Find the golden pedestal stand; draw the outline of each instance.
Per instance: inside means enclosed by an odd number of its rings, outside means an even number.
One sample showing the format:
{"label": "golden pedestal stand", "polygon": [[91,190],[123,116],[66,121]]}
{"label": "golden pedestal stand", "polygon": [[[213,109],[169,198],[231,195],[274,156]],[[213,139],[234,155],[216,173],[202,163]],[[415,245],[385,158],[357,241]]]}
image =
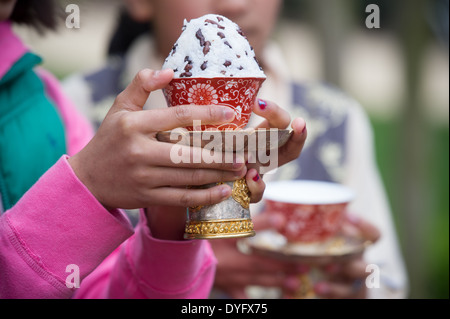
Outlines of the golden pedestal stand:
{"label": "golden pedestal stand", "polygon": [[[186,130],[178,130],[158,133],[157,137],[159,141],[180,145],[197,147],[217,151],[237,153],[250,153],[249,166],[256,168],[261,175],[262,168],[271,169],[278,167],[277,159],[278,149],[286,143],[291,135],[289,130],[268,129],[252,130],[237,131],[200,131],[190,132]],[[189,239],[205,239],[250,237],[255,235],[250,213],[250,193],[245,178],[232,182],[222,182],[190,188],[209,188],[219,184],[228,184],[232,189],[232,196],[221,203],[205,206],[189,207],[184,238]],[[270,156],[271,160],[276,159],[275,163],[264,163],[264,165],[258,160],[261,154],[265,155],[276,152]]]}

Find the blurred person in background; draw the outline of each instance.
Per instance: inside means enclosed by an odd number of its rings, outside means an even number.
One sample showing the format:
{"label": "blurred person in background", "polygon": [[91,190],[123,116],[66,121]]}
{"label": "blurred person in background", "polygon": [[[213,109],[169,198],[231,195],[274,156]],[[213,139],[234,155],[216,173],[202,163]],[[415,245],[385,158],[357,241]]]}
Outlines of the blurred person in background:
{"label": "blurred person in background", "polygon": [[[182,0],[125,0],[126,11],[122,11],[118,25],[110,44],[108,60],[103,68],[86,74],[79,74],[69,77],[65,82],[65,89],[78,105],[92,120],[95,126],[101,123],[115,94],[130,80],[135,72],[143,67],[160,68],[181,32],[184,19],[188,20],[210,13],[223,15],[240,25],[254,49],[267,78],[259,94],[282,106],[293,116],[301,115],[308,124],[308,138],[301,156],[274,174],[265,176],[265,181],[289,179],[305,179],[337,182],[348,186],[357,192],[356,198],[349,208],[348,225],[367,238],[377,242],[368,249],[365,254],[343,264],[330,264],[325,267],[326,278],[314,285],[315,294],[323,298],[406,298],[408,291],[408,281],[389,206],[376,164],[370,123],[366,114],[358,103],[337,89],[320,83],[296,83],[290,72],[290,62],[283,53],[284,48],[270,37],[277,23],[283,0],[197,0],[195,4]],[[211,240],[218,264],[212,297],[228,297],[237,298],[254,297],[252,287],[275,288],[276,294],[270,297],[293,296],[301,287],[299,276],[309,271],[309,266],[281,261],[251,254],[244,254],[236,246],[236,239]],[[364,282],[368,274],[365,267],[369,264],[376,264],[381,270],[381,288],[367,289]],[[285,222],[265,214],[255,214],[253,218],[257,229],[278,228]],[[166,102],[162,93],[154,92],[145,105],[146,109],[166,108]],[[277,106],[261,99],[253,112],[268,118]],[[253,126],[262,119],[254,115],[251,121]],[[261,207],[254,207],[252,212],[256,213]]]}

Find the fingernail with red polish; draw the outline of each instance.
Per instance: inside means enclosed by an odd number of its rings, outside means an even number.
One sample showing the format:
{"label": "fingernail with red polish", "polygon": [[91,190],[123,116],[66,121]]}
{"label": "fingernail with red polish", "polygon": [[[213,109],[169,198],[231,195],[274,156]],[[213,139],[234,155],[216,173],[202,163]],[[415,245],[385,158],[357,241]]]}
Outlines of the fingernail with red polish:
{"label": "fingernail with red polish", "polygon": [[305,123],[304,129],[303,127],[302,134],[304,134],[305,133],[307,129],[306,125]]}
{"label": "fingernail with red polish", "polygon": [[253,181],[258,182],[260,179],[260,177],[258,173],[254,178],[253,176]]}
{"label": "fingernail with red polish", "polygon": [[258,103],[261,110],[265,110],[267,106],[267,102],[263,100],[259,99],[258,98]]}

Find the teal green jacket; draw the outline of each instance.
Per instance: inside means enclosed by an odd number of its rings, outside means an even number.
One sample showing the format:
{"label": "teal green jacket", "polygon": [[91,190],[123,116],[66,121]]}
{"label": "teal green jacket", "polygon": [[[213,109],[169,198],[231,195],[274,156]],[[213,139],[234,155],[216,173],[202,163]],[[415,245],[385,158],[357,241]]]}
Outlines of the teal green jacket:
{"label": "teal green jacket", "polygon": [[66,151],[66,142],[63,122],[57,109],[45,92],[44,84],[36,73],[34,68],[42,61],[39,57],[27,51],[0,79],[0,187],[1,203],[4,210],[11,208],[21,197]]}

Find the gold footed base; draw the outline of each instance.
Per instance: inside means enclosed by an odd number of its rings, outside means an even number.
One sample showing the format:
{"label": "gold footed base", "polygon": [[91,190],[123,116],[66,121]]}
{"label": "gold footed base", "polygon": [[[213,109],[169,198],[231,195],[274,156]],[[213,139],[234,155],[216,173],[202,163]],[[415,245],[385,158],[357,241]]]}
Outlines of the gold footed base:
{"label": "gold footed base", "polygon": [[251,237],[255,235],[255,233],[251,219],[226,219],[222,220],[194,221],[188,221],[186,224],[184,239],[209,239],[232,238],[238,238]]}

